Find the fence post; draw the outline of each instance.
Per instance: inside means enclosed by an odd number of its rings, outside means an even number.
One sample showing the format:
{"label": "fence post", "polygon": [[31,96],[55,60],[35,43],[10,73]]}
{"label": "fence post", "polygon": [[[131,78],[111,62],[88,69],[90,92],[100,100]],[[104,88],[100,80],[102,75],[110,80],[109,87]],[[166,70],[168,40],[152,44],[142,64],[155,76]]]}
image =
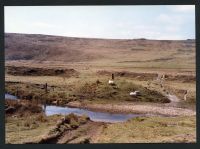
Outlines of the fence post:
{"label": "fence post", "polygon": [[112,80],[114,80],[114,74],[112,72]]}
{"label": "fence post", "polygon": [[47,95],[47,82],[45,85],[45,92]]}

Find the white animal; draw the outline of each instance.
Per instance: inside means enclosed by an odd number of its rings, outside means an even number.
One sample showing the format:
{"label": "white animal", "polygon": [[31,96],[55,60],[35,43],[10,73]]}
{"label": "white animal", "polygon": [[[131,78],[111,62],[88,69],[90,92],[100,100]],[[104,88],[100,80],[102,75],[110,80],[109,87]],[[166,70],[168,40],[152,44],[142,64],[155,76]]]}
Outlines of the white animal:
{"label": "white animal", "polygon": [[133,91],[135,92],[130,92],[130,96],[135,96],[139,95],[140,92],[138,91]]}
{"label": "white animal", "polygon": [[113,80],[109,80],[108,83],[110,84],[114,84],[114,81]]}

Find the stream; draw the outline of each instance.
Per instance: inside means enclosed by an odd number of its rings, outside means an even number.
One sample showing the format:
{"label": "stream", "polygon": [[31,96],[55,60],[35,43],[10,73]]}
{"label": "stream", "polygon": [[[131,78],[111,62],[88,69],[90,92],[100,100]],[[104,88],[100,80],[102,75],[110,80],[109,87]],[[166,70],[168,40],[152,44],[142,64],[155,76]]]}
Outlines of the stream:
{"label": "stream", "polygon": [[[92,121],[105,122],[111,122],[113,123],[118,122],[122,122],[126,121],[131,118],[142,116],[141,114],[120,114],[116,113],[100,112],[93,111],[85,109],[78,108],[64,107],[52,105],[47,105],[46,107],[45,114],[48,116],[58,114],[66,115],[72,113],[73,113],[80,116],[83,115],[87,115]],[[17,97],[9,94],[5,94],[5,99],[8,99],[17,100]],[[44,105],[43,108],[44,110]]]}
{"label": "stream", "polygon": [[9,94],[6,93],[5,95],[5,99],[8,99],[17,100],[17,97],[13,95]]}

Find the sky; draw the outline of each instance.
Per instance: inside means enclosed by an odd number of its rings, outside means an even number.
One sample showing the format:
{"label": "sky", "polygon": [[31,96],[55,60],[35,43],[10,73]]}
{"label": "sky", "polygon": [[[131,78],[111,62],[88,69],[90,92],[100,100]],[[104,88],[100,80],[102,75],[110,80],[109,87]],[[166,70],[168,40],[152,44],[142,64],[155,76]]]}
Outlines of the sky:
{"label": "sky", "polygon": [[167,39],[172,40],[195,39],[195,5],[160,5],[150,6],[152,5],[144,6],[138,6],[6,6],[4,15],[5,31],[7,33],[18,33],[37,34],[56,35],[72,37],[100,38],[115,39],[134,39],[138,38],[155,39],[165,40]]}

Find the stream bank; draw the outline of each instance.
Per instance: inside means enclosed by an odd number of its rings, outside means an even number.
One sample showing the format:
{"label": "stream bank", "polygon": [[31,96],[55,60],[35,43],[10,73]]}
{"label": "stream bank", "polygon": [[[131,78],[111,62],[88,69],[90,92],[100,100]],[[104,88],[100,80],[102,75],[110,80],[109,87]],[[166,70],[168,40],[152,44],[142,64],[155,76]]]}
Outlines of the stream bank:
{"label": "stream bank", "polygon": [[190,109],[182,108],[177,107],[169,106],[166,104],[160,105],[162,104],[153,104],[141,103],[137,102],[133,103],[127,102],[129,103],[119,103],[111,104],[107,103],[103,104],[97,103],[99,104],[94,103],[90,103],[82,102],[83,103],[76,101],[75,102],[71,102],[67,104],[67,106],[86,109],[99,111],[117,113],[133,113],[149,115],[153,115],[172,116],[192,116],[196,115],[196,111]]}

